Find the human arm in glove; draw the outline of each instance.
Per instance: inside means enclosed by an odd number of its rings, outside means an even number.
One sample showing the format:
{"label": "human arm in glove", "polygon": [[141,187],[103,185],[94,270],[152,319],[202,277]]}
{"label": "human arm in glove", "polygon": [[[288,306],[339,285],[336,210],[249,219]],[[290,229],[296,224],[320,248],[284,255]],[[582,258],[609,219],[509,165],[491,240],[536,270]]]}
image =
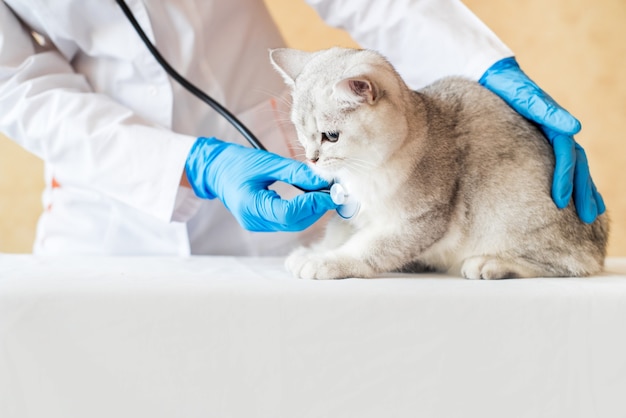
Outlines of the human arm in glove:
{"label": "human arm in glove", "polygon": [[281,231],[298,231],[308,228],[329,210],[336,207],[328,193],[314,191],[300,194],[289,200],[282,199],[275,191],[267,189],[275,181],[282,181],[305,190],[318,190],[329,186],[328,182],[320,178],[306,164],[268,152],[249,148],[211,138],[200,137],[194,144],[186,161],[185,168],[186,178],[197,196],[207,199],[219,198],[241,225],[248,230],[260,232]]}

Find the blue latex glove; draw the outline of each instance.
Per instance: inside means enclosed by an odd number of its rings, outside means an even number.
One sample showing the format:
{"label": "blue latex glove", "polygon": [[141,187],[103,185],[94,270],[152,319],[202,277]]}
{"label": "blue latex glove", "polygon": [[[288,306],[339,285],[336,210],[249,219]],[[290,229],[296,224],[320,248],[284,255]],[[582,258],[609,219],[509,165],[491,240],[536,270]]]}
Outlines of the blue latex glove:
{"label": "blue latex glove", "polygon": [[188,179],[197,196],[208,199],[219,198],[241,225],[248,230],[261,232],[280,231],[299,231],[308,228],[329,210],[336,208],[328,192],[311,192],[300,194],[289,200],[283,200],[274,190],[268,190],[268,186],[277,181],[282,181],[306,190],[318,190],[329,186],[328,182],[320,178],[305,164],[267,152],[220,141],[214,138],[200,137],[194,144],[187,158],[185,168]]}
{"label": "blue latex glove", "polygon": [[499,96],[520,114],[538,124],[554,148],[556,163],[553,178],[552,197],[559,209],[567,206],[573,193],[575,206],[579,217],[583,222],[590,223],[606,210],[604,203],[591,178],[585,153],[582,147],[574,141],[573,136],[581,130],[580,122],[559,105],[521,70],[514,57],[510,57],[497,62],[485,72],[478,82]]}

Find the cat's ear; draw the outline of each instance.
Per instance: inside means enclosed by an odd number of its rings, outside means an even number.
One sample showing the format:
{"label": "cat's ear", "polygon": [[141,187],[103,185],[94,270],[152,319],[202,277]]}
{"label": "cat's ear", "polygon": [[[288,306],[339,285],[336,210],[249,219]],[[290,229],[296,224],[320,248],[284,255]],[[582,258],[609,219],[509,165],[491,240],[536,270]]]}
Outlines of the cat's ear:
{"label": "cat's ear", "polygon": [[275,69],[281,74],[288,85],[292,87],[295,85],[295,80],[309,61],[313,57],[314,53],[287,48],[279,48],[277,49],[271,49],[269,53],[270,55],[270,60]]}
{"label": "cat's ear", "polygon": [[350,102],[354,103],[354,104],[367,103],[371,105],[375,104],[381,96],[381,91],[374,81],[365,76],[345,78],[334,85],[334,95],[338,100]]}

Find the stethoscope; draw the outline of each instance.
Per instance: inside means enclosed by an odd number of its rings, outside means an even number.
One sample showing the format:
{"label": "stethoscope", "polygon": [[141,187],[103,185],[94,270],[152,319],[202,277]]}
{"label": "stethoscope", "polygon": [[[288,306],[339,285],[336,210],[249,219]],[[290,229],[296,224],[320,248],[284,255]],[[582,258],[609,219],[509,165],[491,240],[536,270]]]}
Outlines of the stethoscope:
{"label": "stethoscope", "polygon": [[[171,77],[192,94],[207,104],[228,121],[248,142],[253,147],[260,150],[267,150],[251,131],[229,111],[222,105],[178,73],[163,57],[149,39],[141,27],[130,9],[124,0],[116,0],[118,4],[152,55],[166,72]],[[357,200],[352,199],[343,186],[338,183],[333,183],[329,192],[334,203],[338,205],[337,212],[343,219],[349,219],[356,215],[361,207]]]}

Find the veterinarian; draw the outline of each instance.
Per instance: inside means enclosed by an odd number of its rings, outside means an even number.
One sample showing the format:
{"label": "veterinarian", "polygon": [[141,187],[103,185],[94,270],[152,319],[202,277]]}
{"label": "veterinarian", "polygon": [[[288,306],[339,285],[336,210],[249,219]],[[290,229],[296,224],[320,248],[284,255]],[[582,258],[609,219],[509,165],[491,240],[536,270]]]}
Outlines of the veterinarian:
{"label": "veterinarian", "polygon": [[[224,105],[252,130],[272,153],[251,149],[227,122],[169,78],[144,45],[114,0],[0,0],[0,131],[45,162],[44,211],[39,221],[34,251],[37,255],[66,253],[182,255],[193,254],[282,254],[315,232],[311,227],[325,212],[335,207],[327,193],[304,193],[287,201],[266,188],[277,179],[312,191],[328,185],[303,164],[297,161],[289,144],[295,137],[288,125],[285,85],[269,64],[267,49],[285,45],[262,0],[248,0],[183,2],[172,0],[128,0],[128,5],[146,33],[173,67]],[[377,50],[386,55],[413,89],[421,87],[445,75],[466,75],[498,94],[520,113],[541,125],[555,151],[557,162],[552,193],[556,205],[563,208],[573,196],[581,220],[591,222],[605,207],[592,182],[583,150],[573,139],[581,124],[523,74],[509,49],[458,0],[420,0],[401,2],[370,0],[337,1],[308,0],[328,24],[346,29],[361,46]]]}

